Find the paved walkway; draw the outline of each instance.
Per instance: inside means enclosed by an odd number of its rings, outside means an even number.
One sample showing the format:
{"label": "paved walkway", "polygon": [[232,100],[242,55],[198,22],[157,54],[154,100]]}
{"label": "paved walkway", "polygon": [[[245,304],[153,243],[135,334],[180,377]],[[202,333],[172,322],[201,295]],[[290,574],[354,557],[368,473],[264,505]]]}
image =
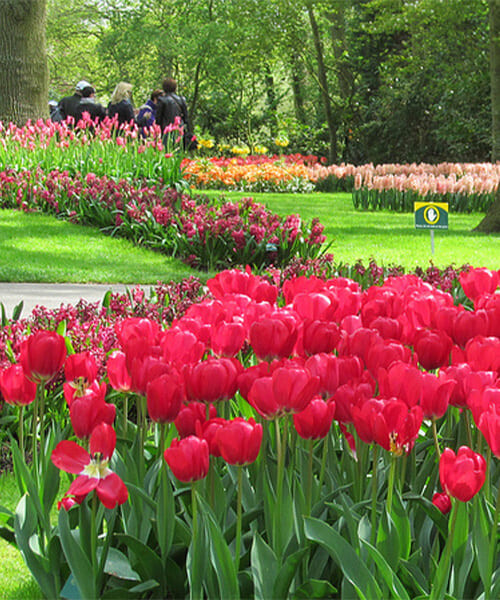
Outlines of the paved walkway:
{"label": "paved walkway", "polygon": [[52,284],[12,283],[0,282],[0,302],[4,305],[7,317],[11,317],[15,306],[23,300],[24,304],[22,312],[23,317],[28,316],[36,305],[42,305],[48,308],[59,308],[61,304],[74,304],[83,298],[91,302],[101,301],[108,290],[115,292],[124,292],[127,288],[133,289],[134,285],[106,284]]}

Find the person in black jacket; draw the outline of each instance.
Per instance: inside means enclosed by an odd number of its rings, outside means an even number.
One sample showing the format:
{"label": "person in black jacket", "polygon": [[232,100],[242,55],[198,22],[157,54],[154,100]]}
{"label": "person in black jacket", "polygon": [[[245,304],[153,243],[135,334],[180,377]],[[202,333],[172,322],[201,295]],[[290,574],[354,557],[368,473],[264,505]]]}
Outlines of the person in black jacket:
{"label": "person in black jacket", "polygon": [[111,97],[108,107],[108,116],[113,119],[116,115],[118,127],[134,122],[134,111],[131,98],[132,98],[132,84],[120,81],[115,88]]}
{"label": "person in black jacket", "polygon": [[182,135],[184,149],[188,150],[195,149],[197,145],[191,128],[186,101],[184,97],[176,94],[177,83],[174,79],[168,78],[163,81],[162,86],[165,94],[159,98],[156,113],[156,122],[164,133],[163,143],[165,147],[171,147],[179,137],[179,131],[171,129],[176,124],[176,120],[183,129],[183,137]]}
{"label": "person in black jacket", "polygon": [[88,113],[91,119],[94,123],[98,120],[102,120],[106,116],[106,112],[103,106],[95,101],[95,89],[91,86],[87,86],[82,91],[82,97],[75,110],[75,123],[77,124],[83,117],[83,113]]}
{"label": "person in black jacket", "polygon": [[90,86],[88,82],[84,80],[77,82],[75,89],[75,93],[73,95],[64,97],[59,101],[58,106],[59,112],[63,120],[66,120],[69,116],[76,120],[76,109],[80,102],[82,98],[82,93],[83,89]]}

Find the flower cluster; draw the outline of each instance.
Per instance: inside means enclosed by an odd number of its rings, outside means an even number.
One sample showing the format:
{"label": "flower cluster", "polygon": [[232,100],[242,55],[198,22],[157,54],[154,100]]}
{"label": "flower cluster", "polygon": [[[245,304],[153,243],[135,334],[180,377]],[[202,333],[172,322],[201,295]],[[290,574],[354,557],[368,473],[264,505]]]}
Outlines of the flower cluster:
{"label": "flower cluster", "polygon": [[[149,575],[139,557],[168,556],[192,587],[195,565],[206,554],[205,531],[216,562],[233,554],[235,574],[247,568],[252,526],[259,529],[258,538],[270,557],[283,552],[295,533],[281,526],[282,518],[298,520],[312,542],[322,537],[309,528],[322,521],[311,518],[313,506],[330,520],[328,495],[324,498],[326,460],[335,495],[348,467],[359,474],[350,493],[364,512],[367,473],[371,471],[372,495],[369,533],[381,552],[388,550],[377,538],[378,465],[388,461],[386,520],[397,506],[392,499],[405,486],[444,513],[453,510],[451,538],[459,504],[469,502],[486,482],[486,463],[477,440],[484,440],[493,456],[500,458],[498,402],[500,398],[500,272],[476,267],[459,273],[460,284],[472,309],[454,303],[452,296],[412,275],[392,276],[364,290],[349,277],[292,277],[281,288],[249,270],[226,270],[206,282],[211,295],[192,303],[166,327],[158,319],[121,313],[113,322],[112,352],[100,353],[84,348],[67,355],[67,343],[59,333],[38,330],[21,341],[18,359],[0,374],[0,389],[5,400],[22,413],[32,407],[34,473],[41,486],[46,447],[49,459],[58,468],[76,476],[60,500],[59,528],[44,535],[61,537],[65,557],[77,541],[66,533],[75,511],[82,511],[80,520],[92,518],[91,539],[83,547],[95,565],[114,541],[133,540],[135,557],[122,558],[161,588],[163,597],[173,593],[159,561]],[[121,514],[123,535],[112,536],[116,515],[107,515],[107,534],[99,534],[98,499],[108,510],[125,505]],[[231,525],[235,537],[232,550],[215,550],[213,544],[225,544],[215,514]],[[79,441],[56,439],[66,418]],[[48,401],[54,414],[57,397],[63,401],[54,431],[46,413]],[[395,468],[402,455],[414,465],[412,474]],[[72,571],[80,589],[86,589],[87,573]],[[458,423],[463,430],[454,444],[447,428]],[[90,592],[98,597],[106,585],[103,578],[92,579],[97,587]],[[314,449],[319,443],[324,450],[315,475]],[[149,553],[137,536],[141,527],[146,527]],[[434,469],[434,477],[414,477],[419,468]],[[261,487],[267,496],[261,514],[256,495]],[[62,396],[49,391],[62,376]],[[492,570],[486,565],[482,576],[486,586]],[[291,497],[299,488],[299,501],[290,509]],[[185,483],[191,486],[191,502],[185,500]],[[438,523],[439,512],[429,506],[430,513]],[[442,491],[436,489],[438,464]],[[199,554],[185,563],[186,552]],[[35,449],[40,435],[40,457]],[[246,525],[242,507],[249,511]],[[126,556],[115,547],[114,556]],[[185,512],[188,525],[179,521]]]}
{"label": "flower cluster", "polygon": [[43,211],[63,216],[74,222],[92,224],[113,235],[125,237],[159,251],[179,256],[191,265],[203,269],[212,269],[244,264],[251,264],[257,267],[270,264],[285,265],[294,257],[313,258],[318,255],[324,242],[323,227],[316,218],[309,226],[296,215],[281,217],[249,197],[237,203],[180,193],[170,187],[138,185],[123,179],[116,181],[112,178],[90,174],[83,178],[59,171],[44,172],[37,169],[18,173],[11,171],[0,172],[0,184],[1,206]]}

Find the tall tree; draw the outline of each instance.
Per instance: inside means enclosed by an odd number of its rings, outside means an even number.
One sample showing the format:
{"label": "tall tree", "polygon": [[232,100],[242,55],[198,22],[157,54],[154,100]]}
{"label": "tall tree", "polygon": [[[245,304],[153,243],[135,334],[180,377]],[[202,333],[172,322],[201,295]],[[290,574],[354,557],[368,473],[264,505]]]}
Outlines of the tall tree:
{"label": "tall tree", "polygon": [[0,92],[0,120],[4,122],[12,121],[22,126],[28,119],[35,119],[48,116],[48,72],[45,37],[46,17],[46,0],[0,0]]}
{"label": "tall tree", "polygon": [[[492,160],[496,161],[500,160],[500,0],[489,0],[490,49],[490,66],[491,88],[492,116]],[[500,190],[498,190],[495,201],[483,219],[476,228],[477,231],[487,233],[500,232]]]}

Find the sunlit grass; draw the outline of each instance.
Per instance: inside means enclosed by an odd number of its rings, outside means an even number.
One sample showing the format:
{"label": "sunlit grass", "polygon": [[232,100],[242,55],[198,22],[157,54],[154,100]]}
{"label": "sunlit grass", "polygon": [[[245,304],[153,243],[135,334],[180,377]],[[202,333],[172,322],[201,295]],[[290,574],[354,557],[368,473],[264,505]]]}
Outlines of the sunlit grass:
{"label": "sunlit grass", "polygon": [[[428,267],[430,261],[442,268],[452,264],[459,266],[466,263],[496,269],[500,268],[500,234],[488,235],[471,232],[481,220],[484,214],[449,214],[449,230],[435,231],[434,236],[435,253],[431,253],[430,230],[415,229],[413,213],[394,213],[386,211],[368,212],[356,211],[353,206],[350,193],[327,193],[293,194],[226,192],[225,197],[233,199],[250,196],[279,214],[298,214],[307,221],[317,216],[325,228],[324,233],[332,244],[329,251],[333,253],[336,262],[353,264],[360,258],[365,264],[373,257],[379,265],[399,264],[409,270],[417,266]],[[209,195],[221,196],[221,192],[209,191]]]}
{"label": "sunlit grass", "polygon": [[178,260],[146,249],[134,246],[130,241],[106,236],[95,228],[71,224],[47,215],[10,210],[0,210],[0,281],[25,282],[47,282],[151,284],[161,281],[179,280],[197,273]]}

